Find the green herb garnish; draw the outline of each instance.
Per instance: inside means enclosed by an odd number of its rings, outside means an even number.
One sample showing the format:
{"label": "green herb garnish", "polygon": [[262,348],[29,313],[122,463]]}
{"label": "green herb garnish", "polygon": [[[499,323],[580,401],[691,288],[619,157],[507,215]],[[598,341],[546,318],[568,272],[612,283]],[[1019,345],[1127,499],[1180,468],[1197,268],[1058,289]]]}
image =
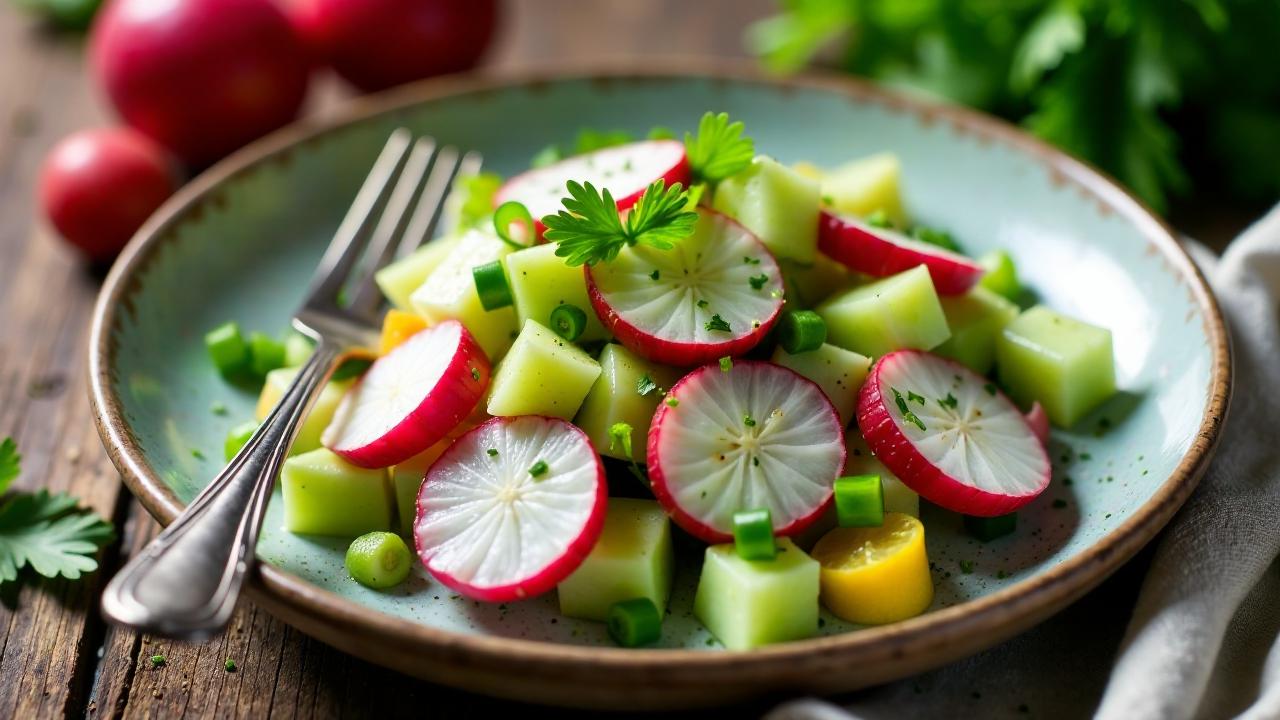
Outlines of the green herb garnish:
{"label": "green herb garnish", "polygon": [[707,331],[731,332],[731,327],[719,314],[715,314],[706,322],[704,326]]}
{"label": "green herb garnish", "polygon": [[748,413],[743,415],[743,424],[748,427],[754,427],[757,423],[755,419]]}
{"label": "green herb garnish", "polygon": [[149,660],[153,668],[158,667],[165,665],[167,661],[165,656],[159,654],[150,656]]}
{"label": "green herb garnish", "polygon": [[992,383],[987,383],[984,385],[984,389],[990,396],[996,396],[998,391],[997,387]]}
{"label": "green herb garnish", "polygon": [[472,379],[476,381],[480,380],[481,375],[477,368],[472,367],[470,372]]}
{"label": "green herb garnish", "polygon": [[227,672],[235,672],[237,668],[237,664],[231,658],[227,658],[224,664],[224,670]]}
{"label": "green herb garnish", "polygon": [[[28,565],[39,575],[50,578],[59,576],[74,580],[98,567],[95,557],[98,549],[115,538],[112,525],[94,513],[78,509],[76,499],[66,493],[50,494],[46,489],[33,493],[16,494],[0,505],[0,583],[17,579],[19,571]],[[18,475],[20,458],[11,439],[0,443],[0,486],[6,486]]]}
{"label": "green herb garnish", "polygon": [[655,269],[648,275],[652,280],[656,281],[660,279],[660,269]]}
{"label": "green herb garnish", "polygon": [[768,281],[768,276],[762,273],[761,275],[749,277],[748,281],[753,290],[761,290]]}
{"label": "green herb garnish", "polygon": [[758,258],[748,257],[750,256],[744,256],[743,259],[744,264],[748,264],[757,265],[762,261]]}
{"label": "green herb garnish", "polygon": [[972,560],[960,560],[958,564],[963,575],[964,574],[971,574],[974,570],[974,564]]}
{"label": "green herb garnish", "polygon": [[679,401],[676,397],[672,396],[668,396],[665,400],[666,406],[674,408],[679,405]]}
{"label": "green herb garnish", "polygon": [[621,452],[629,458],[632,456],[632,447],[631,438],[633,430],[629,424],[624,422],[614,423],[610,428],[609,433],[610,440],[609,451]]}
{"label": "green herb garnish", "polygon": [[731,356],[727,356],[719,358],[719,366],[722,372],[726,373],[730,372],[733,366],[733,362]]}
{"label": "green herb garnish", "polygon": [[878,209],[864,218],[865,223],[873,227],[884,229],[891,229],[895,226],[883,209]]}
{"label": "green herb garnish", "polygon": [[926,401],[924,397],[914,392],[909,390],[907,394],[907,399],[915,402],[920,405],[924,405]]}
{"label": "green herb garnish", "polygon": [[532,477],[537,478],[545,474],[549,468],[547,463],[543,460],[539,459],[530,467],[528,472]]}
{"label": "green herb garnish", "polygon": [[674,248],[674,243],[692,234],[697,215],[687,210],[687,192],[677,183],[668,188],[660,178],[649,186],[632,208],[625,221],[620,217],[616,202],[607,188],[600,191],[590,183],[581,184],[570,180],[566,185],[570,197],[563,199],[563,209],[556,214],[544,216],[541,220],[547,229],[545,239],[558,244],[555,254],[564,258],[569,266],[591,265],[614,259],[623,247],[641,244],[663,250]]}
{"label": "green herb garnish", "polygon": [[945,399],[938,399],[939,405],[945,409],[955,409],[958,405],[958,399],[951,393],[949,391]]}
{"label": "green herb garnish", "polygon": [[485,451],[489,457],[496,457],[499,455],[499,451],[495,448],[489,448]]}
{"label": "green herb garnish", "polygon": [[0,444],[0,493],[5,492],[13,480],[17,478],[20,473],[21,456],[15,442],[12,438],[5,438]]}
{"label": "green herb garnish", "polygon": [[730,122],[727,113],[714,114],[708,111],[701,118],[696,138],[689,133],[685,134],[686,152],[691,172],[697,180],[714,184],[747,168],[755,155],[754,141],[742,135],[744,127],[741,122]]}
{"label": "green herb garnish", "polygon": [[699,309],[704,309],[709,306],[709,302],[704,299],[699,299],[696,304]]}
{"label": "green herb garnish", "polygon": [[896,388],[891,388],[897,406],[904,421],[916,425],[921,431],[927,431],[926,427],[919,417],[909,409],[906,399],[902,395]]}
{"label": "green herb garnish", "polygon": [[636,382],[636,392],[641,396],[645,396],[652,392],[658,390],[658,386],[650,377],[646,372]]}

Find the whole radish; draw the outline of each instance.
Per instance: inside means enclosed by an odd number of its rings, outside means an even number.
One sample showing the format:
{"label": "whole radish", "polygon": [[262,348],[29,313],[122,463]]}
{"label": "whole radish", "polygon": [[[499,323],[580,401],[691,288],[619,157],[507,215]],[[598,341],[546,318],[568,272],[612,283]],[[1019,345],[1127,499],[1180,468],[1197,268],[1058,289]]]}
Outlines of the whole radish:
{"label": "whole radish", "polygon": [[45,158],[38,181],[39,200],[44,213],[63,238],[94,261],[103,262],[114,258],[141,225],[176,189],[177,181],[164,150],[146,137],[126,128],[105,128],[80,131],[60,141]]}
{"label": "whole radish", "polygon": [[165,146],[187,162],[197,166],[210,163],[250,141],[293,120],[303,102],[310,72],[306,52],[285,16],[271,0],[111,0],[93,26],[90,49],[91,71],[123,121]]}

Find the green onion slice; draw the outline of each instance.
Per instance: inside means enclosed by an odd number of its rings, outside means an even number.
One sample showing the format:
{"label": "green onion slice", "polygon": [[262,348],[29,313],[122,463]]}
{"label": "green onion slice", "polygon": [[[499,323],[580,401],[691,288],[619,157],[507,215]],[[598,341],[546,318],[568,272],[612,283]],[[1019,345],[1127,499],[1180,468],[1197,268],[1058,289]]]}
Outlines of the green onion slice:
{"label": "green onion slice", "polygon": [[884,506],[882,479],[877,475],[860,475],[838,478],[835,482],[834,494],[839,527],[878,527],[884,524]]}
{"label": "green onion slice", "polygon": [[619,645],[625,647],[638,647],[656,642],[661,634],[662,614],[653,601],[645,596],[616,603],[610,608],[607,618],[607,630],[612,639]]}
{"label": "green onion slice", "polygon": [[826,340],[827,331],[824,319],[815,312],[810,310],[785,312],[779,322],[778,333],[778,340],[784,350],[790,354],[803,353],[819,349]]}
{"label": "green onion slice", "polygon": [[766,507],[736,512],[733,517],[733,531],[736,554],[744,560],[770,560],[776,557],[777,552],[770,512]]}
{"label": "green onion slice", "polygon": [[511,291],[504,269],[499,259],[485,264],[474,267],[472,271],[474,283],[482,306],[486,311],[491,311],[512,305],[513,301]]}
{"label": "green onion slice", "polygon": [[[536,235],[534,220],[526,206],[516,201],[508,201],[499,206],[494,213],[494,224],[497,235],[506,243],[516,249],[522,249],[530,246],[534,243]],[[517,227],[513,233],[513,226]]]}
{"label": "green onion slice", "polygon": [[562,304],[553,309],[549,318],[551,329],[564,339],[568,341],[574,341],[584,332],[587,321],[587,316],[583,310],[574,305],[568,304]]}

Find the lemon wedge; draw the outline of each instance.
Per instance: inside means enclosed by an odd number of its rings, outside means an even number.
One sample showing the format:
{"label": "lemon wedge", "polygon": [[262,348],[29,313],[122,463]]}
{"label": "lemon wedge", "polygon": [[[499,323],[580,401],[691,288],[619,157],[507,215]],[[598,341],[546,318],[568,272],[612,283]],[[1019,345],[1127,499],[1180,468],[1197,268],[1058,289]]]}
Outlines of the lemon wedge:
{"label": "lemon wedge", "polygon": [[918,615],[928,608],[933,598],[933,587],[925,546],[924,527],[918,519],[902,513],[886,513],[883,525],[869,528],[836,528],[822,537],[810,553],[820,564],[821,601],[834,615],[854,623],[872,625],[891,623]]}

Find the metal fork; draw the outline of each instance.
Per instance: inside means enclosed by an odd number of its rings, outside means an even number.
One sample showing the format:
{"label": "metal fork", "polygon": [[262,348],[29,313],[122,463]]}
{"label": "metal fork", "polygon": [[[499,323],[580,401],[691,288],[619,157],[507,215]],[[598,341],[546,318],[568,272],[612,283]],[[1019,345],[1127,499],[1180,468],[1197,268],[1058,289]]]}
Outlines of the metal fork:
{"label": "metal fork", "polygon": [[452,147],[439,147],[429,138],[414,139],[403,127],[391,134],[312,277],[305,301],[292,319],[293,327],[316,342],[315,350],[271,414],[224,470],[200,493],[179,517],[111,580],[102,596],[102,612],[110,621],[143,631],[177,638],[200,639],[216,634],[228,624],[244,582],[256,559],[254,550],[273,486],[301,423],[339,362],[360,348],[373,346],[382,299],[373,281],[373,273],[395,258],[405,256],[433,234],[456,174],[477,172],[482,159],[475,152],[462,155]]}

